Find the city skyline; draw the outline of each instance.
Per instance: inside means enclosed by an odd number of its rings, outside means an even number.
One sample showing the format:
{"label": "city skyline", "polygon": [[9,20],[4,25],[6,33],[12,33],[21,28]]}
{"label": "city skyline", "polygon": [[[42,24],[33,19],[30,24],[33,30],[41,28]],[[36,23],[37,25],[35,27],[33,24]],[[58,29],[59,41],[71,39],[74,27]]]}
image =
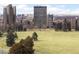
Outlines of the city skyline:
{"label": "city skyline", "polygon": [[[47,14],[61,15],[79,15],[79,4],[13,4],[11,5],[16,6],[16,14],[33,14],[34,12],[33,13],[34,7],[35,6],[47,6]],[[0,4],[0,12],[1,10],[0,14],[3,14],[3,8],[8,5],[4,5],[6,6]]]}

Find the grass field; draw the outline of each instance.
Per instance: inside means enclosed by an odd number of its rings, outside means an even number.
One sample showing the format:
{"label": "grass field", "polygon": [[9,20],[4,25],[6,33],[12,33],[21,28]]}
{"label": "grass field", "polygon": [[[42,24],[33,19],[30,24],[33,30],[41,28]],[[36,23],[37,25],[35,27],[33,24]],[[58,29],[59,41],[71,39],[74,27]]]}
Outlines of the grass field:
{"label": "grass field", "polygon": [[[77,53],[78,55],[79,51],[79,32],[74,32],[76,31],[70,32],[62,32],[58,31],[60,32],[56,32],[53,30],[48,30],[42,31],[44,30],[40,31],[36,30],[36,33],[37,31],[39,41],[36,41],[34,42],[35,46],[34,44],[35,53],[36,53],[40,54],[38,53],[45,54],[63,54],[61,53],[66,54],[70,54]],[[15,41],[18,42],[19,42],[21,38],[26,38],[29,34],[31,36],[34,31],[27,31],[25,32],[17,32],[19,38]],[[6,42],[5,37],[1,37],[3,38],[0,38],[0,48],[5,49],[7,52],[9,48],[10,47],[7,47],[5,42],[5,40]]]}

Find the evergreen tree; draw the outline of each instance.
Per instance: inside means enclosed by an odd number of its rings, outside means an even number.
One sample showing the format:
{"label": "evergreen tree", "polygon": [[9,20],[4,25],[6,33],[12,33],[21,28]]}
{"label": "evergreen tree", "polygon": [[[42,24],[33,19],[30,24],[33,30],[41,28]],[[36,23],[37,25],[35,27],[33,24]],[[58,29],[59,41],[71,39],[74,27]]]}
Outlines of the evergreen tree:
{"label": "evergreen tree", "polygon": [[18,43],[14,44],[11,48],[10,47],[9,54],[33,54],[34,52],[33,46],[34,46],[33,40],[29,35],[27,38],[23,40],[23,39]]}
{"label": "evergreen tree", "polygon": [[78,21],[76,19],[75,26],[75,30],[78,31]]}
{"label": "evergreen tree", "polygon": [[35,32],[32,34],[32,38],[35,40],[33,41],[37,41],[38,40],[38,36],[36,32]]}
{"label": "evergreen tree", "polygon": [[66,31],[67,31],[67,19],[65,19],[64,21],[63,28],[64,26],[63,30]]}

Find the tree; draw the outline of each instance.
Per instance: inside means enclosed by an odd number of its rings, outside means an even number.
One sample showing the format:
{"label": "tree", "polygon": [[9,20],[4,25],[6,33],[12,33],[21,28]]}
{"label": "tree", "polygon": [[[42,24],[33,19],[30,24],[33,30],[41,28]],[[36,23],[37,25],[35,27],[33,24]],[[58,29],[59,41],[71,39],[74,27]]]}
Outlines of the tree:
{"label": "tree", "polygon": [[67,19],[65,19],[64,21],[63,28],[64,26],[63,31],[67,31]]}
{"label": "tree", "polygon": [[75,26],[75,30],[78,31],[78,20],[76,18]]}
{"label": "tree", "polygon": [[0,36],[1,38],[3,34],[0,30]]}
{"label": "tree", "polygon": [[7,46],[11,47],[11,45],[12,47],[14,43],[15,45],[15,37],[14,33],[10,30],[11,31],[7,32],[7,37],[6,42]]}
{"label": "tree", "polygon": [[38,36],[36,32],[35,32],[32,34],[32,38],[35,40],[33,41],[37,41],[38,40]]}
{"label": "tree", "polygon": [[14,34],[16,39],[17,37],[18,39],[18,36],[16,32]]}
{"label": "tree", "polygon": [[71,22],[68,22],[67,25],[68,31],[71,31]]}
{"label": "tree", "polygon": [[34,47],[33,39],[29,36],[25,39],[21,39],[21,41],[20,42],[15,44],[10,48],[9,53],[10,54],[33,54],[34,52],[33,45]]}

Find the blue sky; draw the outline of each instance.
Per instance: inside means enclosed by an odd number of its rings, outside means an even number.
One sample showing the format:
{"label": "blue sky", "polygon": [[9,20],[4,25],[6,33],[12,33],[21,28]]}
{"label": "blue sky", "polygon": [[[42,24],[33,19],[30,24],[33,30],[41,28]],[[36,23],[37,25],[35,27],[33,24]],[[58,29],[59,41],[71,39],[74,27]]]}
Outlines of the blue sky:
{"label": "blue sky", "polygon": [[[16,6],[16,13],[19,14],[33,14],[33,7],[36,6],[47,6],[47,13],[49,14],[62,15],[79,15],[79,4],[13,4],[13,6]],[[0,4],[0,12],[1,10],[0,14],[4,13],[3,12],[3,8],[8,5],[3,6],[5,5]]]}
{"label": "blue sky", "polygon": [[41,6],[39,5],[43,6],[47,6],[47,13],[52,14],[57,14],[55,15],[59,14],[61,14],[65,15],[63,14],[72,15],[79,15],[79,4],[26,4],[28,5],[24,4],[19,5],[21,4],[17,5],[19,4],[16,5],[17,10],[17,14],[22,13],[26,14],[31,13],[33,14],[33,7],[36,6]]}

